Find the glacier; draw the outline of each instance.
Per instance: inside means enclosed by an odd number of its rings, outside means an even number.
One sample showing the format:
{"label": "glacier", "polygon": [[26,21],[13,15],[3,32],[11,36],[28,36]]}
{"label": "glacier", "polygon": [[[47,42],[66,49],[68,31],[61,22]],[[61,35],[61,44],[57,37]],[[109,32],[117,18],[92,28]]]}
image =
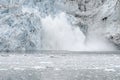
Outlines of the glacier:
{"label": "glacier", "polygon": [[0,51],[16,51],[23,50],[21,51],[38,50],[59,50],[80,51],[104,51],[119,50],[120,48],[120,27],[119,29],[120,23],[120,1],[118,0],[0,0]]}

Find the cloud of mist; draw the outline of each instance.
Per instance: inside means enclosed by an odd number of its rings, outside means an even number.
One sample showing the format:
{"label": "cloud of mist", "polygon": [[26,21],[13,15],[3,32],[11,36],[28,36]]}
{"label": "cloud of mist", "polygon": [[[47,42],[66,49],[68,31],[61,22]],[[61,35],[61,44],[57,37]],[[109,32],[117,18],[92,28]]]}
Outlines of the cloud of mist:
{"label": "cloud of mist", "polygon": [[85,40],[86,38],[80,29],[81,28],[71,25],[67,19],[66,15],[65,13],[61,13],[57,15],[55,16],[57,17],[53,18],[50,16],[45,17],[47,18],[43,18],[41,19],[42,25],[43,29],[42,27],[43,32],[42,37],[43,35],[43,40],[42,45],[43,43],[43,49],[48,50],[61,50],[78,51],[110,51],[115,50],[114,46],[110,45],[108,41],[101,38],[101,39],[94,38],[90,40],[87,40],[87,43],[85,42],[86,40]]}

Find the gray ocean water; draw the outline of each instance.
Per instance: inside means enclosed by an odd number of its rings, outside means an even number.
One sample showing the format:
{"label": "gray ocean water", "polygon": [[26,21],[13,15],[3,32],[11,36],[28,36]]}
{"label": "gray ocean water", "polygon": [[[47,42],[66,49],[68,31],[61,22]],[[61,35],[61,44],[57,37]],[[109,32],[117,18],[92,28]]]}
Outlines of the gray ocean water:
{"label": "gray ocean water", "polygon": [[65,51],[38,51],[34,52],[28,51],[30,52],[21,52],[23,53],[17,52],[11,52],[7,53],[5,52],[1,52],[0,57],[0,80],[120,80],[120,53],[119,51],[109,52],[111,51],[99,52],[83,52]]}

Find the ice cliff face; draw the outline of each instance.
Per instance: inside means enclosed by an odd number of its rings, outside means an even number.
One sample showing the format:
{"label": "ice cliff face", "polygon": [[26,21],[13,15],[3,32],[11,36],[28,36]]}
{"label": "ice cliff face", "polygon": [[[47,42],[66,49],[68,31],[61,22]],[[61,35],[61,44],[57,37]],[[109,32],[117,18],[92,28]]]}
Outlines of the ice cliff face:
{"label": "ice cliff face", "polygon": [[120,46],[120,41],[119,36],[120,30],[119,25],[120,27],[120,15],[119,17],[120,11],[120,4],[119,0],[0,0],[0,51],[23,50],[27,51],[28,50],[114,50],[114,47],[111,45],[114,44],[118,46],[116,47]]}

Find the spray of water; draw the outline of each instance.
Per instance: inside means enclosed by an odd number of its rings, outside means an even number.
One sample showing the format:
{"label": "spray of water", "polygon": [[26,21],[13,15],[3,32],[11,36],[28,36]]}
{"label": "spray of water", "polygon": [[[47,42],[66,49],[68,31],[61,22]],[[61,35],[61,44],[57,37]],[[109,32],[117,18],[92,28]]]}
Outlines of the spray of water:
{"label": "spray of water", "polygon": [[[57,17],[53,18],[50,16],[47,17],[42,19],[41,20],[43,28],[43,35],[41,36],[44,36],[43,41],[42,43],[44,44],[43,49],[52,50],[62,50],[77,51],[105,51],[114,50],[116,49],[105,40],[101,38],[102,39],[98,38],[99,39],[95,38],[91,40],[87,40],[87,42],[85,42],[86,40],[86,38],[82,32],[79,28],[79,27],[74,26],[69,23],[68,21],[65,13],[61,13],[57,15],[55,16]],[[92,39],[92,36],[91,37]]]}

